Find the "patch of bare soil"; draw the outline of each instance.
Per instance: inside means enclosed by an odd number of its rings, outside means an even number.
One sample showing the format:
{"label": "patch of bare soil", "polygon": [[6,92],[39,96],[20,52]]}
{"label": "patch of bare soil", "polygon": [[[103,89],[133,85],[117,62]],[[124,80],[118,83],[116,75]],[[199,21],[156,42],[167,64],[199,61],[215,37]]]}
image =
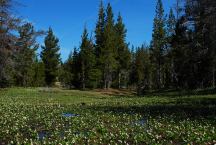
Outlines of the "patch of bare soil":
{"label": "patch of bare soil", "polygon": [[135,92],[130,90],[124,89],[96,89],[93,91],[98,92],[104,95],[108,95],[121,96],[132,96],[136,93]]}

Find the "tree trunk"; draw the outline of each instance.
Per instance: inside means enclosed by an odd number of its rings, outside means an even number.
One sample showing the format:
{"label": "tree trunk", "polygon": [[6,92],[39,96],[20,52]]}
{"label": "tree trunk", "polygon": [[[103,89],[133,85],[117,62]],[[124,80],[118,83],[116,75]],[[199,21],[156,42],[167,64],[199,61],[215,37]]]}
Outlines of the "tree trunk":
{"label": "tree trunk", "polygon": [[121,89],[121,72],[119,70],[118,79],[118,88]]}
{"label": "tree trunk", "polygon": [[102,88],[107,89],[107,76],[105,71],[104,74],[104,87]]}
{"label": "tree trunk", "polygon": [[173,88],[175,78],[175,74],[174,67],[174,62],[172,58],[171,63],[171,84]]}
{"label": "tree trunk", "polygon": [[84,67],[85,69],[83,62],[82,65],[82,89],[85,90],[85,70]]}
{"label": "tree trunk", "polygon": [[215,68],[213,68],[213,72],[212,85],[214,89],[215,87]]}
{"label": "tree trunk", "polygon": [[161,68],[160,63],[157,69],[157,89],[160,89],[161,87]]}
{"label": "tree trunk", "polygon": [[109,70],[108,76],[107,87],[107,89],[110,89],[111,88],[112,80],[112,74]]}

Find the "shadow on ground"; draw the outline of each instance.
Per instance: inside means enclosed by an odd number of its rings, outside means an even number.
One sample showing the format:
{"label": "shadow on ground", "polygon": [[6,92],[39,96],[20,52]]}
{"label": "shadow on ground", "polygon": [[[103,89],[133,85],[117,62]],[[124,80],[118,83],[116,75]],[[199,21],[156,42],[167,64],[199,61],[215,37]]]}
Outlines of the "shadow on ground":
{"label": "shadow on ground", "polygon": [[175,103],[160,104],[154,105],[132,105],[128,106],[114,105],[107,105],[105,106],[101,105],[88,107],[88,109],[92,109],[94,111],[102,111],[106,113],[120,114],[124,113],[129,114],[139,114],[145,116],[157,117],[158,116],[175,116],[179,119],[185,119],[189,118],[193,119],[202,118],[214,118],[215,120],[216,114],[216,98],[207,99],[201,98],[196,100],[188,98],[186,99],[177,100]]}
{"label": "shadow on ground", "polygon": [[137,96],[136,91],[120,90],[113,90],[115,89],[109,90],[99,90],[96,92],[100,92],[101,94],[114,96],[119,97],[125,98],[138,97],[147,97],[158,96],[174,98],[179,97],[189,97],[194,96],[211,95],[216,95],[216,88],[208,88],[210,89],[205,89],[189,90],[185,90],[167,89],[161,90],[145,91],[143,95],[139,96]]}
{"label": "shadow on ground", "polygon": [[189,90],[174,90],[172,89],[168,90],[164,90],[150,91],[146,91],[144,95],[142,96],[160,96],[175,97],[189,96],[198,95],[196,96],[201,95],[212,95],[216,94],[216,88],[208,88],[210,89],[205,89]]}

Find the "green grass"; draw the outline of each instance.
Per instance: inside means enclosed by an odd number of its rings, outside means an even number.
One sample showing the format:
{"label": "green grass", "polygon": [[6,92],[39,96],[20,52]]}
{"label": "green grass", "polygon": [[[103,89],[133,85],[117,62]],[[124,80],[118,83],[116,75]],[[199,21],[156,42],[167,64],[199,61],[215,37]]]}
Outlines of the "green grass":
{"label": "green grass", "polygon": [[[129,96],[115,94],[111,95],[104,95],[103,93],[91,91],[87,92],[79,91],[73,91],[57,89],[33,88],[13,88],[9,89],[4,89],[0,90],[0,144],[87,144],[212,144],[216,142],[216,95],[202,95],[180,96],[176,93],[158,94],[157,93],[143,97],[128,95]],[[75,117],[63,117],[64,113],[79,114]]]}

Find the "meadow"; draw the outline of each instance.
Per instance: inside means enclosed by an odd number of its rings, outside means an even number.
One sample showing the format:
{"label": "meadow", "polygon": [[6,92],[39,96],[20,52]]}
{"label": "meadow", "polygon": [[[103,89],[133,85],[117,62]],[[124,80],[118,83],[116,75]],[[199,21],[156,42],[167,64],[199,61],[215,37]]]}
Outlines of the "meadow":
{"label": "meadow", "polygon": [[132,93],[123,92],[84,91],[68,90],[41,88],[10,88],[10,89],[0,89],[0,144],[64,144],[141,144],[212,144],[216,143],[216,95],[212,94],[196,94],[188,95],[175,92],[155,93],[151,93],[142,97],[137,96]]}

